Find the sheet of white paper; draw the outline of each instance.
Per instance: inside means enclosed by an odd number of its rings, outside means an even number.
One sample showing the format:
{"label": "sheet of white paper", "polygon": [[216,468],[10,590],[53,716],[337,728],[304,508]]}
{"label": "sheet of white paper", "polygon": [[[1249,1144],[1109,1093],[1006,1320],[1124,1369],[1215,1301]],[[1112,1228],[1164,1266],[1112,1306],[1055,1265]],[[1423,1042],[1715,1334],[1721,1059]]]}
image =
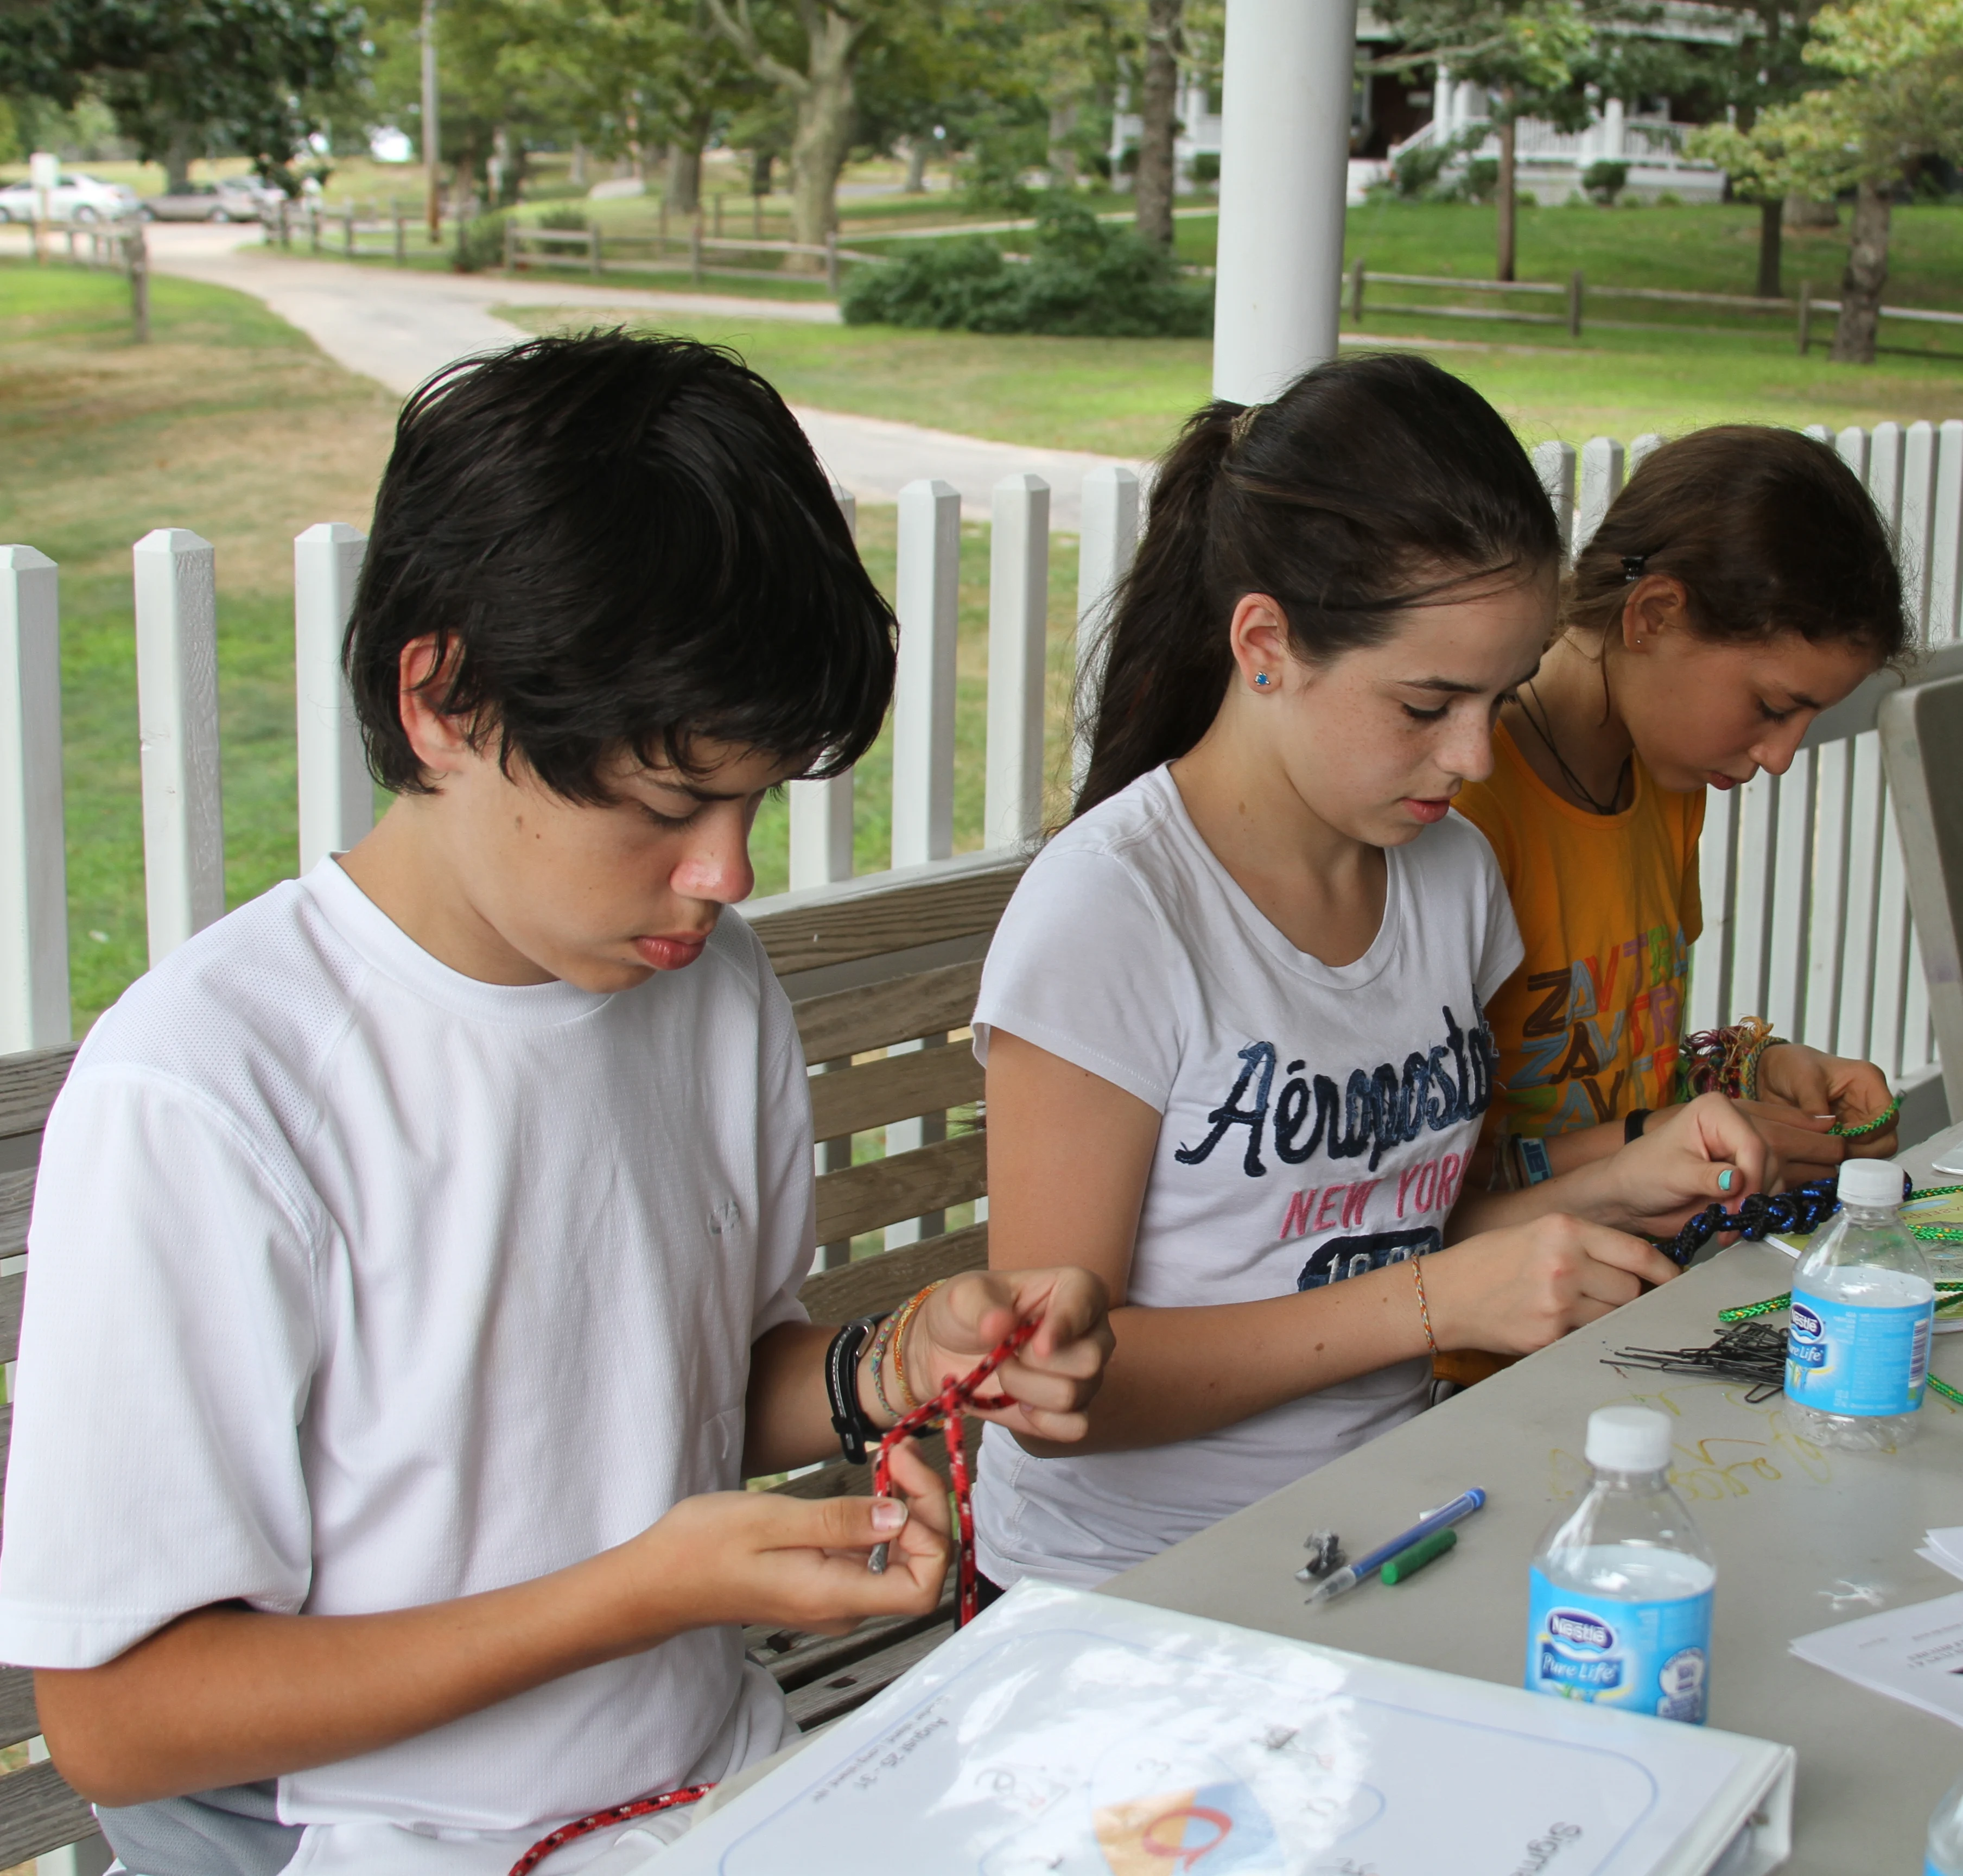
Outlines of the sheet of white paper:
{"label": "sheet of white paper", "polygon": [[[860,1876],[869,1865],[957,1876],[1154,1876],[1203,1865],[1203,1876],[1300,1876],[1369,1870],[1385,1876],[1555,1867],[1562,1876],[1628,1876],[1709,1868],[1743,1819],[1776,1790],[1792,1755],[1786,1748],[1347,1654],[1094,1595],[1025,1584],[897,1683],[664,1852],[653,1876]],[[1777,1848],[1740,1866],[1766,1870],[1784,1853],[1782,1817]]]}
{"label": "sheet of white paper", "polygon": [[1918,1550],[1917,1554],[1932,1563],[1955,1576],[1963,1578],[1963,1526],[1929,1529],[1925,1545]]}
{"label": "sheet of white paper", "polygon": [[1854,1682],[1963,1726],[1963,1592],[1883,1612],[1800,1637],[1791,1643],[1792,1651],[1799,1657]]}

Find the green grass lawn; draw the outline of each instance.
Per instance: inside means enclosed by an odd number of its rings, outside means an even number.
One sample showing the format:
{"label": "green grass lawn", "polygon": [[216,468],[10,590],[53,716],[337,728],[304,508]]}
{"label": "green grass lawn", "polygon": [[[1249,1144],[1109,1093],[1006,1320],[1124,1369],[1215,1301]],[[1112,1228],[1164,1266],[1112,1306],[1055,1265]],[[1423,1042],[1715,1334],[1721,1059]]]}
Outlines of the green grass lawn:
{"label": "green grass lawn", "polygon": [[296,332],[245,297],[161,276],[152,281],[152,345],[131,343],[126,291],[116,276],[0,261],[0,536],[36,546],[61,564],[66,807],[72,995],[79,1029],[143,968],[146,959],[130,547],[152,526],[187,526],[218,548],[220,694],[228,903],[240,903],[296,869],[290,538],[315,519],[366,522],[393,413],[386,393],[331,366]]}
{"label": "green grass lawn", "polygon": [[[67,855],[73,1002],[78,1031],[143,969],[146,959],[130,546],[155,525],[191,527],[218,548],[219,656],[228,904],[242,903],[296,871],[290,540],[312,521],[338,518],[365,528],[389,438],[394,399],[329,363],[304,338],[242,294],[160,276],[153,283],[152,345],[131,343],[126,290],[114,275],[0,261],[0,537],[34,544],[60,563]],[[981,845],[986,710],[988,528],[962,528],[957,715],[956,845],[965,851]],[[1074,621],[1075,543],[1058,538],[1052,574],[1052,768],[1061,780]],[[890,858],[890,746],[884,736],[861,767],[854,845],[859,871],[882,869]],[[787,805],[766,807],[755,839],[761,893],[787,886]],[[869,507],[860,528],[865,559],[884,591],[894,585],[895,511]]]}

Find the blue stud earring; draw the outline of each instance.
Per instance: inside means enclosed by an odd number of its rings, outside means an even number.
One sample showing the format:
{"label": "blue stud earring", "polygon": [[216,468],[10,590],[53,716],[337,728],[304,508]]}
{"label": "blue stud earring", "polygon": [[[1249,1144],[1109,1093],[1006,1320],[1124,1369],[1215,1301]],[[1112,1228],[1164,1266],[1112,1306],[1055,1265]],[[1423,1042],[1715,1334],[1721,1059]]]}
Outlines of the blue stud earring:
{"label": "blue stud earring", "polygon": [[1267,688],[1271,681],[1269,674],[1263,672],[1255,674],[1253,681],[1257,688]]}

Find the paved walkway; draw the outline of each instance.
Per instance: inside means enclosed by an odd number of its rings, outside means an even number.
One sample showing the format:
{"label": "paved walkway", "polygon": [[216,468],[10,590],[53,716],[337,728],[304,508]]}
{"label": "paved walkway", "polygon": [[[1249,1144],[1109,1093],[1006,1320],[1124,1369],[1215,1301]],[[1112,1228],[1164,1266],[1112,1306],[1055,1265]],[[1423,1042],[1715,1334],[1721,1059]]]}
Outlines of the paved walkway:
{"label": "paved walkway", "polygon": [[[149,232],[153,269],[248,293],[307,335],[335,361],[403,395],[452,360],[509,345],[528,335],[492,311],[501,304],[565,306],[623,314],[671,314],[683,325],[687,316],[836,324],[838,310],[831,303],[781,301],[410,270],[279,255],[265,251],[256,232],[197,225],[155,225]],[[1052,483],[1053,524],[1069,531],[1078,526],[1081,479],[1090,469],[1119,458],[1009,444],[863,416],[801,408],[796,412],[821,458],[841,483],[865,502],[891,502],[909,481],[938,476],[960,491],[965,515],[986,517],[993,484],[1007,474],[1034,470]]]}

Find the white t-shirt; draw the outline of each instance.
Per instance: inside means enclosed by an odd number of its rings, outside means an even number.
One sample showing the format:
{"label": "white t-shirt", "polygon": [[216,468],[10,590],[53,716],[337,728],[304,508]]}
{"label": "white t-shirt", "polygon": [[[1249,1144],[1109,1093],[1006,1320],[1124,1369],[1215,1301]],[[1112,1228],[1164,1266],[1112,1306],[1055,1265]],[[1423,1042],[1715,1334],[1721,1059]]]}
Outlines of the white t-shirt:
{"label": "white t-shirt", "polygon": [[[1453,816],[1386,854],[1388,883],[1382,928],[1363,957],[1338,969],[1297,950],[1248,899],[1198,835],[1168,771],[1158,769],[1100,805],[1052,840],[1020,881],[990,948],[974,1022],[978,1056],[1000,1028],[1134,1094],[1164,1115],[1138,1224],[1128,1294],[1132,1303],[1164,1308],[1225,1304],[1276,1297],[1436,1249],[1492,1091],[1493,1047],[1482,1005],[1518,964],[1523,949],[1501,875],[1484,835]],[[1216,1433],[1151,1449],[1036,1460],[998,1427],[985,1431],[975,1504],[982,1571],[1004,1585],[1027,1575],[1088,1587],[1276,1490],[1417,1413],[1427,1399],[1427,1364],[1411,1360],[1293,1401]]]}
{"label": "white t-shirt", "polygon": [[[813,1249],[812,1193],[806,1074],[789,1007],[758,942],[739,917],[725,917],[696,964],[619,994],[485,984],[456,974],[411,942],[331,859],[215,924],[132,987],[88,1036],[47,1125],[37,1190],[0,1563],[0,1660],[62,1669],[101,1664],[183,1612],[234,1599],[266,1611],[335,1615],[402,1609],[530,1580],[632,1538],[686,1496],[739,1486],[750,1346],[767,1329],[805,1318],[796,1297]],[[520,1831],[729,1771],[776,1749],[789,1730],[780,1695],[724,1627],[577,1673],[402,1743],[280,1780],[283,1822],[393,1821],[430,1833]]]}

